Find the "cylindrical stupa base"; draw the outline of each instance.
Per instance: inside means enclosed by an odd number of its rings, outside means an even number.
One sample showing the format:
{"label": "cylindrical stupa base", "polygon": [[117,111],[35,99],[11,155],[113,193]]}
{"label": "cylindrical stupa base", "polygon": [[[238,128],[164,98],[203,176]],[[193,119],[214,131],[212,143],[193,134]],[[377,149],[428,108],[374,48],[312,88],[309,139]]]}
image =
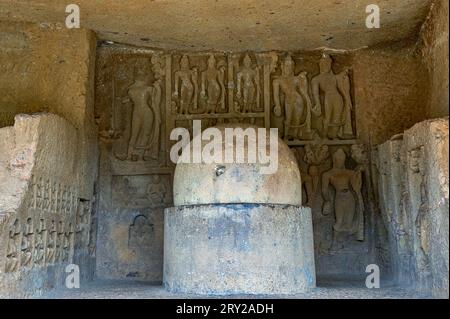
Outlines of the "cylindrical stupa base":
{"label": "cylindrical stupa base", "polygon": [[289,294],[302,293],[316,286],[311,212],[309,208],[286,205],[225,204],[223,205],[207,205],[174,207],[165,209],[164,268],[164,285],[169,291],[177,293],[219,295],[236,294]]}

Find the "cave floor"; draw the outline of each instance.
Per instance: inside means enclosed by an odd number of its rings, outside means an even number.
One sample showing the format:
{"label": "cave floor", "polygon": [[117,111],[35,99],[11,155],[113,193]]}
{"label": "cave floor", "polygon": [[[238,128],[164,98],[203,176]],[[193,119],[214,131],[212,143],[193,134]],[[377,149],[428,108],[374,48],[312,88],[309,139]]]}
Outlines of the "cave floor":
{"label": "cave floor", "polygon": [[216,296],[207,296],[180,294],[176,294],[166,291],[162,285],[156,285],[143,282],[98,280],[84,284],[78,289],[56,289],[37,298],[60,299],[152,299],[205,298],[234,298],[238,299],[265,298],[316,299],[408,299],[429,298],[429,296],[420,293],[410,288],[396,286],[390,282],[381,282],[379,289],[366,289],[364,280],[322,279],[324,280],[318,280],[316,288],[307,293],[291,295],[238,295]]}

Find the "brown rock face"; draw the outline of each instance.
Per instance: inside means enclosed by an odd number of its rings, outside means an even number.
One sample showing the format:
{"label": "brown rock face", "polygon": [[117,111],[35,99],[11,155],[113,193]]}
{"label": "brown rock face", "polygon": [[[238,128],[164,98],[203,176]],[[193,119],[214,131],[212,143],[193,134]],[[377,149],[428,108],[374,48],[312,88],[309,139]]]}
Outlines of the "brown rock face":
{"label": "brown rock face", "polygon": [[[145,0],[121,1],[105,0],[101,1],[77,0],[81,14],[80,23],[82,27],[96,31],[101,39],[106,39],[129,44],[170,49],[241,51],[251,49],[257,51],[311,49],[327,47],[354,49],[387,41],[397,41],[411,36],[418,31],[429,7],[430,0],[410,0],[384,1],[379,4],[381,13],[381,27],[375,31],[366,27],[365,20],[367,16],[366,7],[370,2],[360,0],[348,1],[318,0],[314,1],[262,0],[249,0],[244,2],[239,0],[217,1],[200,0],[192,1],[177,0],[167,1],[149,1]],[[66,15],[65,8],[68,3],[54,0],[18,1],[0,1],[0,18],[45,22],[63,22]]]}

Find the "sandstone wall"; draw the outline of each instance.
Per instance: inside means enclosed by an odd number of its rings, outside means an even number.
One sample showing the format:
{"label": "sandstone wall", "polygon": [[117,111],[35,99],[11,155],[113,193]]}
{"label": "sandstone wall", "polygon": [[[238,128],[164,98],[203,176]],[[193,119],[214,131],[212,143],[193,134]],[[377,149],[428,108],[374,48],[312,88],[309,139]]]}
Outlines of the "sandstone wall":
{"label": "sandstone wall", "polygon": [[353,69],[354,73],[356,109],[356,118],[359,129],[360,138],[367,143],[374,145],[384,142],[393,135],[402,132],[416,123],[428,118],[426,107],[428,93],[428,75],[421,62],[420,58],[415,52],[413,44],[404,47],[390,46],[384,48],[361,50],[355,53]]}
{"label": "sandstone wall", "polygon": [[[172,206],[172,183],[174,166],[169,157],[171,142],[168,137],[173,127],[183,127],[192,132],[193,119],[202,119],[202,129],[221,123],[249,123],[264,127],[277,127],[281,138],[294,150],[302,176],[303,205],[312,207],[318,278],[324,275],[354,275],[360,277],[365,275],[365,267],[382,259],[381,267],[385,276],[389,267],[387,241],[383,224],[376,212],[368,158],[371,145],[377,144],[427,118],[423,108],[426,102],[428,81],[427,74],[414,50],[414,42],[406,41],[399,44],[349,52],[327,52],[331,58],[318,51],[274,52],[192,52],[155,50],[118,45],[102,44],[98,49],[96,73],[96,118],[98,118],[101,144],[99,222],[99,258],[97,262],[98,275],[103,278],[133,278],[154,281],[161,280],[163,234],[162,225],[163,208]],[[332,154],[342,149],[346,155],[345,168],[360,173],[362,180],[358,210],[363,210],[358,241],[353,235],[336,244],[333,226],[335,220],[333,187],[329,185],[329,207],[324,211],[321,179],[324,173],[332,169]],[[301,107],[315,107],[313,87],[317,82],[321,64],[331,63],[332,73],[343,86],[332,88],[345,95],[352,106],[346,112],[346,131],[330,137],[323,125],[325,109],[322,104],[321,115],[310,113],[310,123],[297,130],[286,130],[286,96],[303,93]],[[202,82],[209,62],[212,66],[212,72],[223,85],[216,93],[216,102],[208,104],[208,93],[213,101],[215,92],[202,92]],[[250,103],[245,102],[241,79],[243,74],[250,75],[256,94]],[[130,90],[146,90],[152,94],[152,104],[135,106]],[[140,241],[132,240],[134,220],[141,216],[146,220],[147,225]],[[283,86],[290,81],[285,76],[286,68],[291,68],[296,76],[296,92]],[[182,92],[180,77],[187,78],[191,88],[198,88],[190,95]],[[156,129],[152,125],[152,117],[162,125]],[[296,126],[308,117],[302,114]],[[142,108],[151,110],[137,116]],[[277,102],[281,107],[281,113],[276,112]],[[138,140],[131,140],[134,133]]]}
{"label": "sandstone wall", "polygon": [[14,115],[18,113],[30,113],[40,111],[48,111],[62,116],[76,127],[81,127],[86,117],[92,114],[91,87],[90,79],[92,52],[95,47],[95,39],[92,32],[82,29],[68,29],[59,25],[53,25],[0,21],[0,30],[2,37],[0,49],[0,58],[2,62],[0,68],[0,109],[1,119],[0,126],[13,125]]}
{"label": "sandstone wall", "polygon": [[77,155],[84,159],[80,164],[80,169],[83,173],[84,178],[80,180],[80,196],[88,199],[92,196],[97,160],[97,130],[94,123],[93,108],[93,85],[96,43],[94,34],[90,31],[82,29],[68,29],[58,24],[40,24],[0,21],[0,127],[14,125],[14,115],[21,113],[29,113],[45,111],[60,115],[68,121],[78,129],[80,147]]}
{"label": "sandstone wall", "polygon": [[449,181],[448,168],[449,159],[448,138],[448,117],[443,119],[429,120],[419,123],[393,139],[378,146],[376,164],[378,171],[378,187],[380,196],[381,212],[389,233],[391,256],[394,273],[399,283],[413,285],[424,292],[430,292],[436,297],[448,298],[449,248],[449,200],[448,185]]}
{"label": "sandstone wall", "polygon": [[57,115],[43,113],[31,115],[16,115],[14,127],[0,128],[0,135],[9,141],[0,145],[0,152],[3,156],[0,163],[0,296],[13,297],[28,297],[38,295],[49,289],[62,286],[65,281],[65,265],[73,263],[80,267],[80,273],[83,279],[92,277],[95,246],[95,238],[91,232],[91,220],[92,202],[80,200],[79,196],[80,188],[80,176],[78,152],[78,131],[69,123]]}
{"label": "sandstone wall", "polygon": [[[40,24],[0,21],[0,125],[4,138],[1,143],[6,151],[0,157],[0,173],[6,174],[9,166],[8,161],[12,147],[7,146],[11,140],[7,138],[13,133],[12,125],[21,125],[13,120],[15,115],[45,112],[56,114],[66,121],[66,125],[74,132],[75,136],[72,146],[74,150],[69,158],[63,154],[58,159],[58,154],[49,149],[46,155],[51,157],[46,165],[62,165],[58,162],[66,160],[71,174],[70,180],[72,187],[76,188],[74,209],[85,219],[79,232],[87,233],[87,215],[95,224],[95,183],[97,178],[98,156],[97,129],[94,118],[93,93],[96,39],[93,32],[82,29],[67,29],[59,24]],[[29,181],[14,177],[0,186],[0,199],[3,203],[0,213],[4,214],[16,211],[17,205],[23,205],[26,198],[20,197]],[[93,279],[95,260],[95,241],[92,241],[89,254],[86,242],[82,242],[83,250],[77,249],[73,251],[73,261],[84,268],[81,274],[82,279]],[[61,281],[57,278],[51,280],[34,282],[35,286],[29,286],[28,293],[38,292],[45,285],[50,287]],[[54,134],[54,128],[48,127],[48,133],[43,125],[41,130],[36,133],[36,139],[43,139],[45,134]],[[47,186],[44,175],[43,181],[36,184],[58,191],[57,186]],[[45,231],[50,232],[51,225],[39,226],[39,218],[34,222],[33,227],[46,227]],[[64,127],[60,127],[59,137],[63,142],[65,137]],[[10,224],[1,235],[9,236]],[[48,166],[48,174],[52,175],[51,166]],[[46,154],[36,154],[39,159]],[[16,289],[10,285],[11,294]],[[18,186],[13,190],[12,185]],[[10,197],[11,192],[16,195]],[[51,120],[48,125],[54,124]],[[33,236],[37,236],[37,230]],[[37,271],[32,268],[31,272]]]}
{"label": "sandstone wall", "polygon": [[449,115],[449,79],[448,75],[449,65],[449,44],[448,40],[449,36],[449,5],[448,1],[442,0],[436,0],[433,4],[427,20],[423,25],[420,40],[421,40],[420,47],[424,64],[430,75],[430,88],[429,99],[427,106],[430,118],[435,118]]}

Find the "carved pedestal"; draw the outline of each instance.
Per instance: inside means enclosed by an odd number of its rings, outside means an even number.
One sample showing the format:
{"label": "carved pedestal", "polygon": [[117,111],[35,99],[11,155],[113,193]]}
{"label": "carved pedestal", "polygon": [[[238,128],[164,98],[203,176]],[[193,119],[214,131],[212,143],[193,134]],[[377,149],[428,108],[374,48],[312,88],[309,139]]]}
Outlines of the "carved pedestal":
{"label": "carved pedestal", "polygon": [[311,212],[309,208],[295,206],[279,205],[229,204],[172,207],[165,210],[164,267],[164,285],[170,292],[219,295],[232,294],[292,294],[304,292],[310,288],[315,287],[315,270]]}

